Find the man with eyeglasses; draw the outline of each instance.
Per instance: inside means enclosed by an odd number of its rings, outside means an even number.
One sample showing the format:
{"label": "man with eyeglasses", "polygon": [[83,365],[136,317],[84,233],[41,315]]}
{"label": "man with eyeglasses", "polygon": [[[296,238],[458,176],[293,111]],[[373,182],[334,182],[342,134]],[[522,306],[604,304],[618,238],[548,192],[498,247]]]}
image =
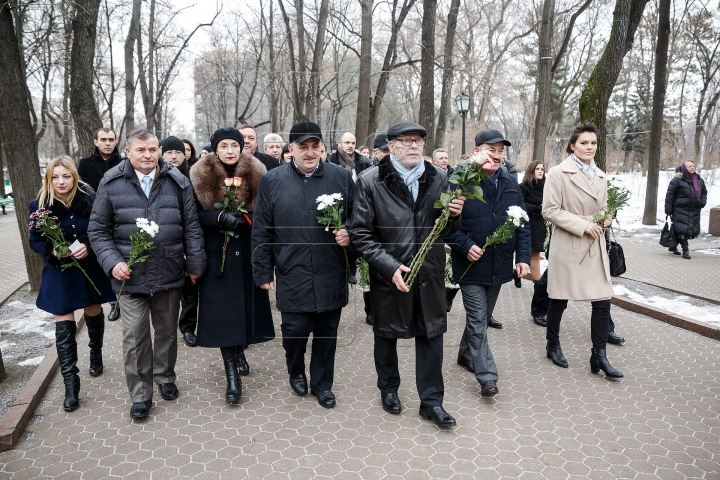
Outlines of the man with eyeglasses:
{"label": "man with eyeglasses", "polygon": [[352,176],[355,181],[362,171],[373,166],[369,159],[355,150],[356,144],[356,139],[354,135],[348,131],[342,134],[338,143],[338,148],[336,152],[329,155],[327,161],[334,164],[339,165],[347,170]]}
{"label": "man with eyeglasses", "polygon": [[[442,210],[433,205],[448,188],[448,178],[439,168],[423,160],[422,152],[427,132],[423,126],[411,122],[403,122],[390,127],[387,133],[390,155],[381,160],[378,167],[370,170],[359,177],[356,190],[357,198],[350,223],[350,233],[353,245],[360,250],[369,265],[374,337],[374,357],[383,409],[392,414],[400,414],[402,409],[397,393],[400,383],[397,349],[397,338],[415,338],[417,388],[421,402],[419,413],[421,417],[433,420],[439,427],[450,427],[456,424],[455,419],[443,409],[444,386],[442,377],[443,335],[447,329],[444,281],[445,254],[442,241],[435,241],[430,250],[411,289],[402,280],[413,257],[432,229]],[[445,233],[452,233],[459,227],[464,197],[450,203],[450,217]]]}

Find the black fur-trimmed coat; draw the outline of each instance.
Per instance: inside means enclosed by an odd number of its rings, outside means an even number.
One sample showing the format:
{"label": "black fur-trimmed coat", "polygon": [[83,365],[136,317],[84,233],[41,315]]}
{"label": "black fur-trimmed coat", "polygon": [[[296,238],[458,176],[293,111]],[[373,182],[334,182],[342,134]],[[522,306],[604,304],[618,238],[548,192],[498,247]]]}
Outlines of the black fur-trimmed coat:
{"label": "black fur-trimmed coat", "polygon": [[[226,248],[224,268],[221,272],[222,257],[225,234],[217,223],[219,212],[213,204],[223,201],[226,188],[224,182],[228,176],[220,160],[213,154],[209,154],[194,164],[190,171],[190,179],[195,191],[199,221],[203,231],[208,264],[207,274],[199,279],[199,298],[197,340],[199,346],[214,348],[254,344],[274,339],[274,334],[268,292],[254,286],[251,263],[251,226],[246,227],[232,233]],[[266,171],[265,166],[253,156],[242,153],[232,176],[243,178],[242,186],[238,191],[236,202],[245,202],[244,208],[249,212],[248,217],[253,220],[260,179]]]}
{"label": "black fur-trimmed coat", "polygon": [[[365,171],[358,179],[356,189],[356,200],[349,226],[353,246],[361,252],[368,263],[372,296],[373,330],[379,336],[389,338],[408,338],[418,336],[436,337],[447,330],[444,271],[446,260],[442,239],[438,239],[432,246],[409,293],[400,292],[392,282],[392,276],[401,264],[407,266],[430,233],[442,210],[434,208],[434,204],[448,188],[448,179],[444,171],[425,161],[425,171],[419,180],[419,189],[416,202],[390,161],[390,157],[385,157],[378,166]],[[455,233],[461,222],[459,216],[450,219],[443,234]]]}
{"label": "black fur-trimmed coat", "polygon": [[676,234],[683,234],[695,237],[700,234],[700,228],[701,210],[705,207],[707,199],[707,190],[703,179],[698,176],[701,192],[700,200],[697,197],[692,182],[688,181],[681,172],[676,172],[675,176],[671,181],[668,187],[665,200],[665,214],[671,216]]}
{"label": "black fur-trimmed coat", "polygon": [[[52,254],[54,244],[31,227],[29,242],[31,248],[42,257],[44,265],[40,290],[37,301],[38,308],[57,315],[62,315],[91,305],[105,303],[114,299],[110,281],[100,267],[88,240],[87,229],[95,195],[89,186],[82,186],[77,192],[69,206],[57,200],[48,208],[58,219],[59,225],[67,241],[73,243],[76,239],[88,248],[88,256],[78,261],[100,291],[99,295],[77,267],[72,267],[65,270],[60,269],[62,261]],[[29,215],[38,210],[38,199],[29,204]]]}

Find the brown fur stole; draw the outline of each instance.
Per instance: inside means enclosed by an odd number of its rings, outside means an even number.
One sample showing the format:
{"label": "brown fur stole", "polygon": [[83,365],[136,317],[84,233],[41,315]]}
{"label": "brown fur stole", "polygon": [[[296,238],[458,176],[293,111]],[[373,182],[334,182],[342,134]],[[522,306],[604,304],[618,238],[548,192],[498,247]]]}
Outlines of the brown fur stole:
{"label": "brown fur stole", "polygon": [[[208,154],[192,166],[190,173],[190,180],[194,188],[196,196],[204,210],[213,210],[215,202],[222,202],[225,194],[225,186],[224,181],[227,177],[224,167],[218,157],[214,154]],[[254,211],[257,197],[260,178],[266,171],[266,167],[253,156],[242,153],[236,167],[234,176],[242,178],[242,186],[238,191],[237,203],[245,202],[244,208],[250,212]]]}

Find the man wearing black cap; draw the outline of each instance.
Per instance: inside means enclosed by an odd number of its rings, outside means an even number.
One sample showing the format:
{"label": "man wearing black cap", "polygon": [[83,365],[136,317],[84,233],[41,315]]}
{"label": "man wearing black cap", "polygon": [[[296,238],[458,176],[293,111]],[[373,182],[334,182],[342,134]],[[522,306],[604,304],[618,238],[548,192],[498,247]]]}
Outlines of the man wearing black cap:
{"label": "man wearing black cap", "polygon": [[322,195],[342,194],[343,217],[351,213],[354,199],[354,182],[348,170],[330,163],[320,161],[320,145],[322,138],[320,127],[312,122],[299,122],[292,127],[289,137],[289,148],[292,155],[291,161],[265,174],[260,181],[252,235],[252,262],[255,284],[266,290],[274,289],[277,281],[276,303],[282,318],[281,328],[291,388],[300,396],[306,395],[308,390],[304,358],[309,335],[313,334],[310,374],[310,392],[317,397],[319,405],[332,409],[337,404],[332,390],[338,326],[342,309],[348,302],[346,259],[343,247],[349,246],[349,235],[345,229],[329,231],[318,223],[318,197]]}
{"label": "man wearing black cap", "polygon": [[517,181],[518,171],[514,164],[505,158],[505,146],[512,146],[511,142],[504,138],[501,132],[497,130],[485,130],[478,133],[475,138],[476,151],[482,151],[487,150],[496,158],[500,158],[501,167],[509,174],[514,176]]}
{"label": "man wearing black cap", "polygon": [[374,155],[372,160],[371,160],[374,166],[377,166],[381,160],[390,154],[388,147],[388,140],[386,132],[380,132],[375,136],[373,145],[374,149],[373,153]]}
{"label": "man wearing black cap", "polygon": [[[361,175],[357,183],[358,197],[350,224],[350,232],[354,246],[361,251],[370,268],[372,299],[375,364],[383,409],[389,413],[400,414],[402,409],[397,393],[400,383],[397,350],[397,338],[415,338],[417,387],[421,402],[419,413],[423,418],[432,419],[440,427],[450,427],[457,423],[443,408],[444,386],[442,377],[443,335],[447,329],[444,281],[445,254],[442,241],[436,241],[432,246],[411,289],[403,282],[403,273],[409,271],[408,266],[442,212],[433,205],[448,188],[448,177],[435,166],[423,160],[422,151],[427,132],[424,127],[412,122],[404,122],[390,127],[387,133],[390,155],[382,159],[378,166]],[[452,233],[459,227],[464,197],[450,203],[450,217],[445,232]]]}

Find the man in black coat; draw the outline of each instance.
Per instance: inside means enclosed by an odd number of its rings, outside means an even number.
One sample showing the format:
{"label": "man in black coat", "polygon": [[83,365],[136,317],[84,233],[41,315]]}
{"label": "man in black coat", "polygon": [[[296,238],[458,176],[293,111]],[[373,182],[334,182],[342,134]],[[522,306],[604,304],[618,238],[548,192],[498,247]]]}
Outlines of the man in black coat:
{"label": "man in black coat", "polygon": [[[176,375],[174,369],[177,357],[177,329],[181,292],[187,274],[194,283],[205,272],[206,262],[203,233],[199,224],[193,190],[189,180],[159,156],[158,139],[148,130],[136,130],[128,134],[126,152],[128,158],[107,173],[99,185],[88,228],[89,239],[100,264],[112,281],[113,290],[118,294],[122,288],[123,355],[126,380],[133,404],[130,412],[132,419],[147,417],[152,401],[154,379],[165,401],[177,398]],[[157,230],[150,234],[154,248],[145,251],[146,260],[129,268],[127,262],[131,255],[131,235],[134,229],[153,230],[152,225],[142,228],[141,218],[157,224]],[[154,331],[154,345],[150,325],[151,320]]]}
{"label": "man in black coat", "polygon": [[346,132],[342,134],[338,143],[338,148],[335,152],[328,155],[327,162],[343,167],[351,173],[353,180],[356,180],[359,175],[365,170],[372,167],[372,162],[366,157],[355,150],[356,142],[355,136],[351,132]]}
{"label": "man in black coat", "polygon": [[[92,155],[81,159],[78,166],[78,174],[81,180],[89,185],[96,191],[105,173],[119,164],[122,160],[117,147],[117,140],[115,132],[111,128],[101,127],[95,131],[94,143],[95,147]],[[107,318],[110,321],[117,321],[120,317],[120,307],[116,306],[116,302],[110,302],[111,311]]]}
{"label": "man in black coat", "polygon": [[252,155],[263,163],[268,172],[273,169],[279,167],[281,164],[282,160],[271,156],[262,152],[258,151],[258,144],[257,133],[254,127],[250,125],[242,125],[239,130],[243,136],[244,143],[243,152]]}
{"label": "man in black coat", "polygon": [[292,127],[289,138],[293,160],[261,176],[252,232],[252,262],[255,284],[266,290],[274,289],[277,281],[277,307],[282,317],[281,328],[291,388],[302,397],[308,392],[304,358],[309,335],[313,333],[310,392],[318,397],[318,403],[325,408],[332,408],[337,404],[332,390],[338,326],[342,309],[348,302],[346,259],[343,248],[349,246],[349,235],[345,229],[329,231],[318,223],[318,197],[322,195],[342,194],[343,219],[351,213],[354,197],[354,183],[348,171],[330,163],[320,161],[320,143],[322,139],[320,127],[312,122],[299,122]]}
{"label": "man in black coat", "polygon": [[[445,254],[442,241],[438,240],[431,247],[410,290],[404,282],[402,273],[410,271],[408,267],[442,211],[433,206],[448,186],[447,176],[438,168],[422,159],[422,150],[427,133],[424,127],[411,122],[404,122],[390,127],[387,133],[391,155],[383,159],[378,166],[359,176],[357,188],[357,198],[350,224],[350,232],[354,246],[360,250],[368,264],[373,307],[374,357],[383,408],[389,413],[399,414],[402,409],[397,393],[400,383],[397,350],[397,338],[415,338],[417,387],[421,402],[419,414],[442,427],[454,426],[456,422],[443,408],[444,386],[442,377],[443,335],[447,329],[444,281]],[[459,227],[464,197],[450,203],[450,217],[445,232],[450,234]]]}

